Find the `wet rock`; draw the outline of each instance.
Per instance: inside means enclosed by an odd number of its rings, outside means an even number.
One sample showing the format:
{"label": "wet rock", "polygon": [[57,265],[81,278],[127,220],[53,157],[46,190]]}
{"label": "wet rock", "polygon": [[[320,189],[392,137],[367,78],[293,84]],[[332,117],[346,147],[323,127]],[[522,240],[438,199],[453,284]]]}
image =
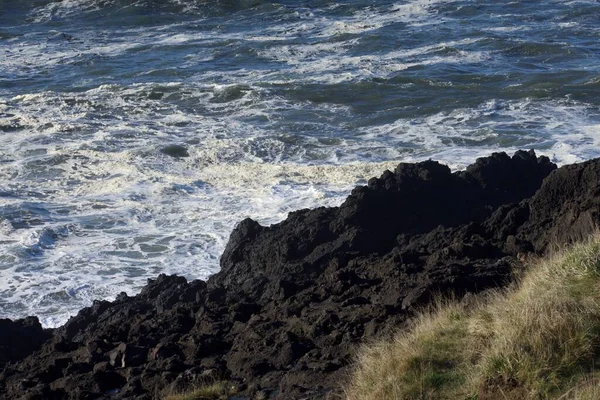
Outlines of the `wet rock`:
{"label": "wet rock", "polygon": [[164,154],[175,158],[188,157],[189,157],[189,153],[186,147],[182,146],[183,145],[171,144],[173,145],[168,145],[160,149],[160,152]]}
{"label": "wet rock", "polygon": [[48,41],[52,42],[67,41],[71,41],[75,39],[72,35],[62,32],[56,32],[54,33],[48,37]]}

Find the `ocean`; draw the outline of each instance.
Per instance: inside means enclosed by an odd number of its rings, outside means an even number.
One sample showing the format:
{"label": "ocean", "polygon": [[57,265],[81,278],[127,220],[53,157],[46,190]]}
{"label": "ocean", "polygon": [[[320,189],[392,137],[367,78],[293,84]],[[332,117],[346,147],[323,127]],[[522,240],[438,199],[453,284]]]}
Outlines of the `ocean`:
{"label": "ocean", "polygon": [[147,281],[161,273],[204,279],[219,270],[219,257],[235,224],[248,216],[264,224],[274,224],[296,209],[339,205],[353,187],[399,163],[436,159],[458,170],[490,152],[533,148],[560,165],[600,157],[600,1],[407,0],[403,1],[121,0],[0,0],[0,319],[38,315],[45,327],[56,327],[96,299],[112,299],[122,291],[135,295]]}

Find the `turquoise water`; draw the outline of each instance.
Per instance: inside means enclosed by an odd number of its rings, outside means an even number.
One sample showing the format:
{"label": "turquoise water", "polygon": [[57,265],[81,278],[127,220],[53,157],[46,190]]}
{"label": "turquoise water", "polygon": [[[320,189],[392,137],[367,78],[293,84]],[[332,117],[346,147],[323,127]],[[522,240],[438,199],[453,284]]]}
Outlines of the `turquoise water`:
{"label": "turquoise water", "polygon": [[[96,298],[111,298],[123,290],[132,294],[157,273],[178,273],[190,278],[205,278],[218,270],[218,259],[236,222],[249,216],[265,224],[277,222],[294,209],[339,204],[351,188],[399,162],[434,158],[459,168],[493,151],[533,148],[561,165],[600,156],[600,2],[596,1],[293,1],[136,1],[100,0],[28,1],[0,0],[0,318],[38,314],[46,326],[56,326]],[[180,146],[174,154],[168,146]]]}

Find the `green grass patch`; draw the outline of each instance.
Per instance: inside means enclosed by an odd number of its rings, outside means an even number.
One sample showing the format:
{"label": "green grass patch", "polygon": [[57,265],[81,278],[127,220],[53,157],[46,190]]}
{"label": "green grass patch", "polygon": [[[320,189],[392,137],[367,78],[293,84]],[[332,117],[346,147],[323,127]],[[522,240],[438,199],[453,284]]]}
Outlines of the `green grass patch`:
{"label": "green grass patch", "polygon": [[398,333],[394,339],[365,346],[360,355],[346,391],[349,400],[467,399],[471,400],[544,399],[600,399],[600,390],[596,369],[600,359],[600,235],[595,235],[587,242],[578,244],[553,256],[535,262],[512,288],[481,297],[467,306],[453,302],[438,305],[422,313],[407,332]]}

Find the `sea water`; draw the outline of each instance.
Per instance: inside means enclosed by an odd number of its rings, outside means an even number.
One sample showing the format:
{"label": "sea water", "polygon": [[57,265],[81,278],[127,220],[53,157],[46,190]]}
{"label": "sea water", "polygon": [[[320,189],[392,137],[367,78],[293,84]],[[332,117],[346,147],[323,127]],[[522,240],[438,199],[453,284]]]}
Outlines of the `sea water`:
{"label": "sea water", "polygon": [[533,148],[561,165],[600,156],[600,1],[405,0],[401,1],[125,0],[0,0],[0,319],[38,315],[46,327],[58,326],[95,299],[111,299],[121,291],[134,295],[151,278],[163,273],[203,279],[219,270],[219,257],[236,222],[248,217],[268,225],[280,221],[293,209],[339,205],[354,186],[398,163],[435,159],[458,169],[491,152]]}

